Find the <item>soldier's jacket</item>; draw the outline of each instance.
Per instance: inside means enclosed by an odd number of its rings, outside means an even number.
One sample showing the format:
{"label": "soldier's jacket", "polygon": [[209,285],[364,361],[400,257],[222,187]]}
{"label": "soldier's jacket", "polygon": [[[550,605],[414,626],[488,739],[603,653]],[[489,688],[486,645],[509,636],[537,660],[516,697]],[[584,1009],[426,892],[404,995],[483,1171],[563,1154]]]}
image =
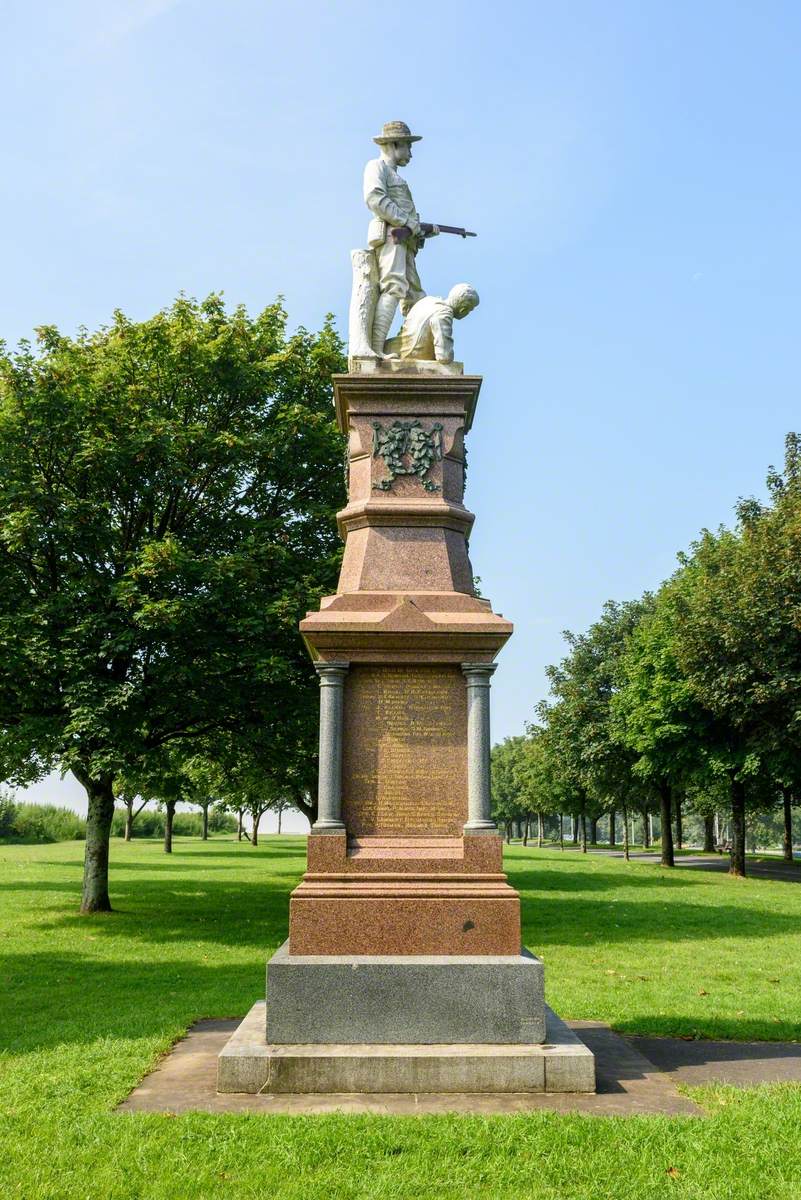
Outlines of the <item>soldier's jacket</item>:
{"label": "soldier's jacket", "polygon": [[387,234],[387,225],[398,227],[407,225],[411,222],[419,223],[420,218],[415,208],[410,189],[405,179],[381,157],[380,157],[367,163],[364,173],[364,200],[373,215],[368,227],[368,245],[374,249],[384,244]]}

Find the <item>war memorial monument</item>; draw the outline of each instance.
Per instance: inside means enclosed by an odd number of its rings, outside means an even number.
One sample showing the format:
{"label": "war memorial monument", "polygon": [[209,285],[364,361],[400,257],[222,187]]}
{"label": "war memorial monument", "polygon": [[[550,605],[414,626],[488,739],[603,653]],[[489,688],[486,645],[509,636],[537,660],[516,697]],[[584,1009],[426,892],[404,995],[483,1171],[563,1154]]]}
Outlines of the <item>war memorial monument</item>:
{"label": "war memorial monument", "polygon": [[[416,136],[401,122],[389,122],[375,139],[381,152],[365,169],[365,200],[371,213],[366,250],[353,250],[348,373],[333,378],[337,420],[348,442],[348,504],[337,516],[345,547],[338,590],[299,626],[320,680],[319,811],[308,840],[307,871],[290,899],[289,938],[267,964],[267,1000],[256,1004],[218,1057],[219,1092],[310,1093],[586,1092],[595,1090],[594,1058],[588,1048],[544,1004],[544,963],[521,947],[520,899],[503,874],[502,841],[490,814],[490,684],[497,657],[513,627],[475,592],[467,542],[474,517],[464,505],[464,440],[472,425],[482,380],[454,360],[453,326],[479,304],[474,287],[458,283],[445,298],[425,296],[416,262],[425,241],[441,232],[470,233],[421,223],[408,185],[397,169],[409,163]],[[399,334],[388,336],[398,307],[404,319]]]}

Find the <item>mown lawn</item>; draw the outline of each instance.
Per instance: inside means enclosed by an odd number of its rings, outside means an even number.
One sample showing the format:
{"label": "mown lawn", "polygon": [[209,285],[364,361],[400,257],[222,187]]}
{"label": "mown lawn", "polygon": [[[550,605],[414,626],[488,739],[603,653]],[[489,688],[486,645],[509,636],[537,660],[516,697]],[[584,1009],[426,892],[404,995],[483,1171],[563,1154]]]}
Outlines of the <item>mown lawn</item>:
{"label": "mown lawn", "polygon": [[[545,1113],[497,1118],[430,1117],[426,1118],[113,1115],[113,1108],[191,1022],[201,1016],[240,1016],[262,992],[264,959],[286,936],[287,895],[303,868],[303,838],[270,838],[255,851],[247,844],[178,840],[171,859],[154,843],[113,844],[113,916],[78,918],[81,845],[0,847],[0,1196],[36,1200],[207,1200],[218,1197],[275,1197],[281,1200],[551,1198],[635,1200],[660,1197],[773,1200],[801,1197],[801,1086],[693,1090],[710,1118],[600,1118]],[[621,1030],[741,1038],[801,1038],[801,886],[683,871],[668,875],[656,866],[514,846],[506,856],[511,879],[524,895],[524,941],[545,958],[550,1003],[566,1017],[603,1019]]]}

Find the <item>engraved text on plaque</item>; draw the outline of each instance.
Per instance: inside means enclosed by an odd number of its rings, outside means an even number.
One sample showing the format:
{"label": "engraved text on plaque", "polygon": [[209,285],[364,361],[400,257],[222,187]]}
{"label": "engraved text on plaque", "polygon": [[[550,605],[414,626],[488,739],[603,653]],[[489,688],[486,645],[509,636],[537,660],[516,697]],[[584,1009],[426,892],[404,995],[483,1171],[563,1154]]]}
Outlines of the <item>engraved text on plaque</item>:
{"label": "engraved text on plaque", "polygon": [[343,771],[343,818],[349,835],[423,835],[460,836],[467,812],[466,750],[466,687],[459,666],[352,665],[346,682]]}

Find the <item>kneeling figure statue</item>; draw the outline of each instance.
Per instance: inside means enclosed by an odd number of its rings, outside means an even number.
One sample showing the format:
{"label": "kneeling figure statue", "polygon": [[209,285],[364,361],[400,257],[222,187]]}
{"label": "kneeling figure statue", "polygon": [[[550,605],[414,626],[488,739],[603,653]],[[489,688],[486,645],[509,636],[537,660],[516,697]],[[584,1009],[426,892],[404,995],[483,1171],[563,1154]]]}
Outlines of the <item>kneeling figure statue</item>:
{"label": "kneeling figure statue", "polygon": [[398,335],[385,342],[384,349],[385,356],[450,364],[454,359],[453,332],[453,321],[461,319],[470,313],[479,303],[479,297],[475,289],[469,284],[461,283],[453,287],[446,298],[434,296],[426,296],[416,302],[408,312]]}

